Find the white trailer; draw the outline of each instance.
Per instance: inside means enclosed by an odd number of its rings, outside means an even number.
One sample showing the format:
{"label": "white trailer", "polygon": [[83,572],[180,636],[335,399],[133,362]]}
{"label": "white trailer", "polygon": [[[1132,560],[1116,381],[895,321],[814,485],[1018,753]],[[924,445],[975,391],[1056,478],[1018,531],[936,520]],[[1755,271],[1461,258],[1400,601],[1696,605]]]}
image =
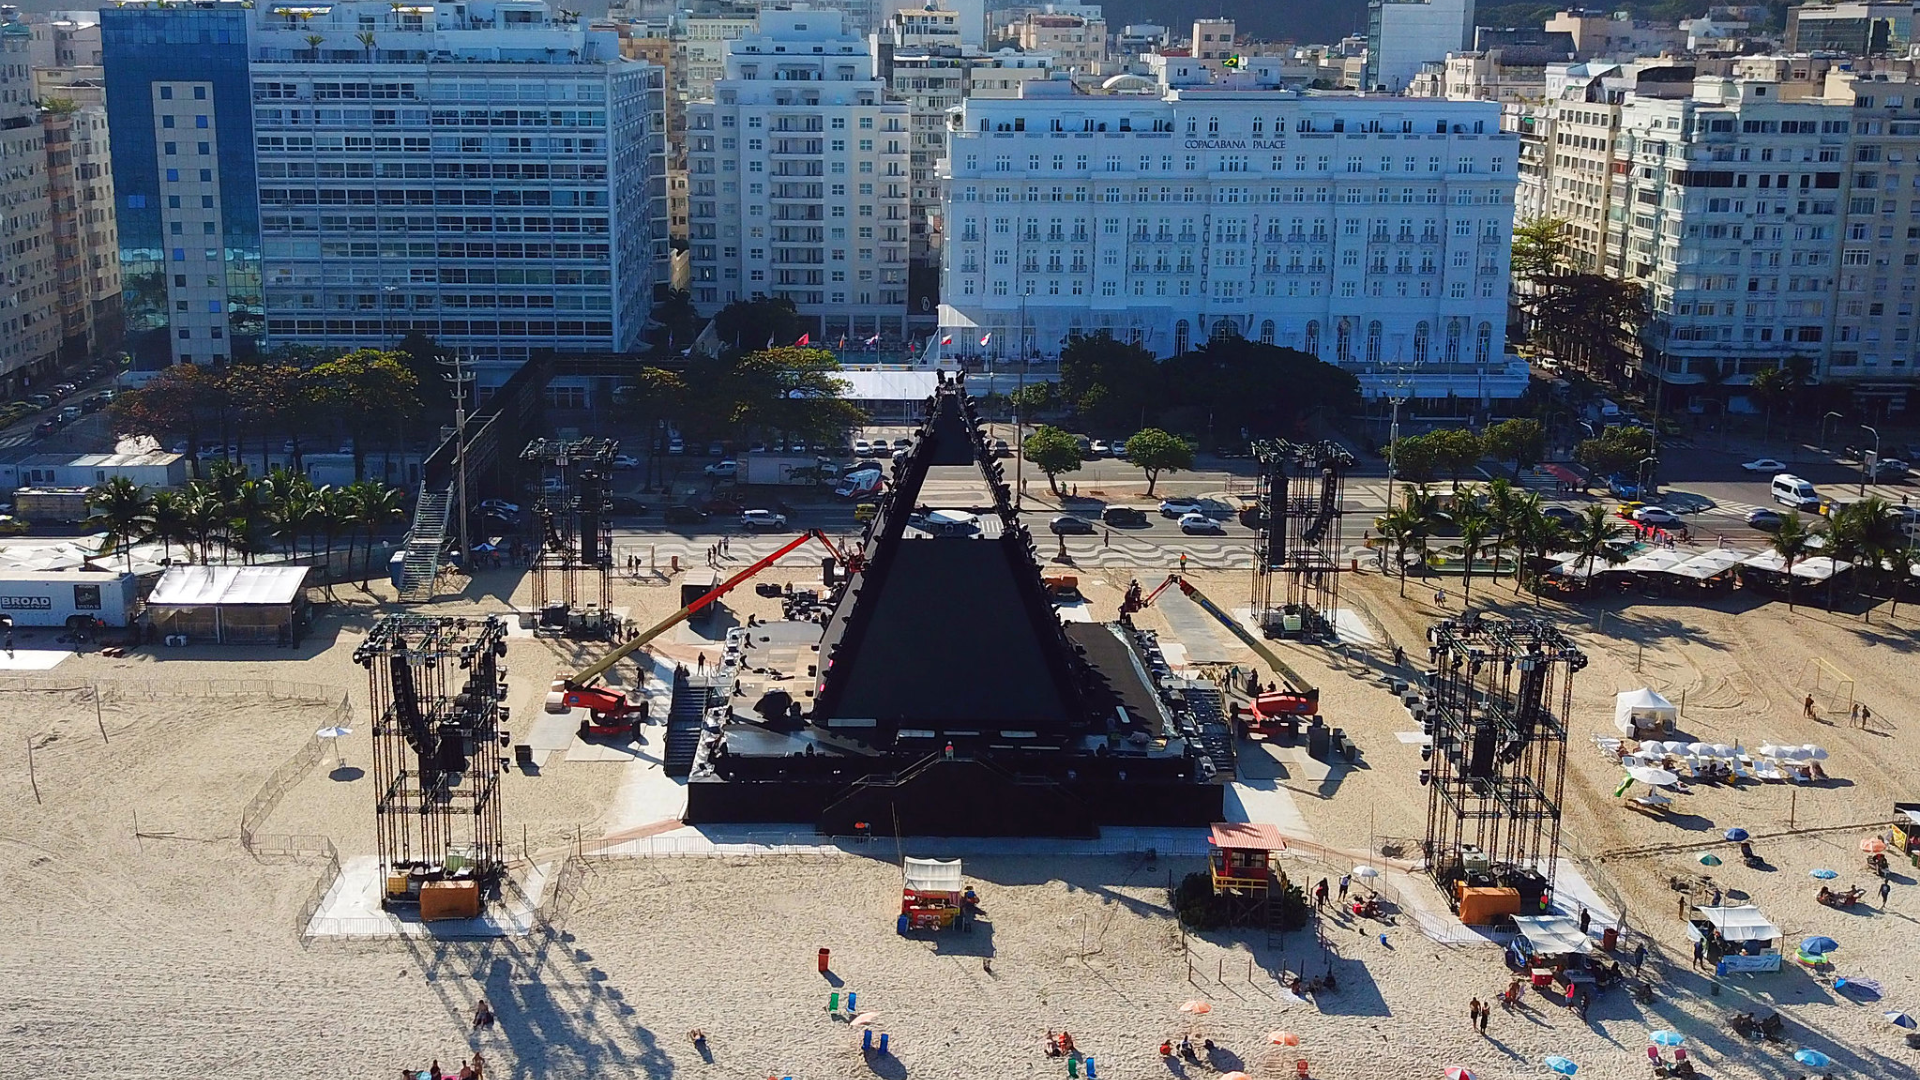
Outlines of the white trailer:
{"label": "white trailer", "polygon": [[92,616],[108,627],[123,628],[130,624],[139,595],[137,576],[112,570],[0,570],[0,613],[10,616],[18,627],[65,627],[75,615]]}

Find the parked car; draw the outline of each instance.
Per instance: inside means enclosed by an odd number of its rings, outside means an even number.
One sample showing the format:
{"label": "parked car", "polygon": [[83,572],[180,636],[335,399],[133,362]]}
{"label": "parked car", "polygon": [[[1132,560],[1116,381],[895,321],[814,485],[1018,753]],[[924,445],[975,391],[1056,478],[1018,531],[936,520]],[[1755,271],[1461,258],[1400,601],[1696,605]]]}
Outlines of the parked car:
{"label": "parked car", "polygon": [[740,526],[749,531],[761,529],[783,529],[787,527],[787,516],[762,509],[750,509],[742,512],[740,516]]}
{"label": "parked car", "polygon": [[695,525],[705,523],[710,516],[708,512],[698,507],[685,504],[672,504],[665,509],[664,520],[668,525],[681,524]]}
{"label": "parked car", "polygon": [[641,500],[632,496],[625,496],[615,495],[610,498],[610,505],[613,513],[621,515],[639,515],[647,512],[648,508]]}
{"label": "parked car", "polygon": [[1784,463],[1776,459],[1768,458],[1761,458],[1743,463],[1740,467],[1746,472],[1770,474],[1785,471],[1787,467]]}
{"label": "parked car", "polygon": [[637,459],[629,455],[621,454],[614,457],[613,462],[613,468],[622,470],[638,468],[640,463]]}
{"label": "parked car", "polygon": [[522,509],[519,504],[496,498],[491,498],[479,502],[479,508],[483,511],[497,513],[508,516],[517,515]]}
{"label": "parked car", "polygon": [[1582,519],[1582,515],[1571,508],[1561,505],[1549,505],[1542,509],[1542,515],[1564,527],[1571,527],[1577,525]]}
{"label": "parked car", "polygon": [[992,451],[994,456],[1002,458],[1011,456],[1011,450],[1007,441],[1003,439],[995,439],[992,443]]}
{"label": "parked car", "polygon": [[1910,468],[1906,461],[1895,457],[1885,457],[1877,460],[1870,471],[1875,480],[1886,479],[1900,479],[1908,475]]}
{"label": "parked car", "polygon": [[1057,535],[1092,535],[1096,530],[1094,524],[1086,519],[1068,515],[1060,515],[1052,518],[1049,523],[1050,531]]}
{"label": "parked car", "polygon": [[1188,534],[1224,534],[1225,530],[1221,523],[1199,512],[1183,514],[1178,520],[1181,531]]}
{"label": "parked car", "polygon": [[708,444],[707,451],[707,456],[714,457],[725,457],[727,452],[725,443],[721,441],[713,441]]}
{"label": "parked car", "polygon": [[1669,527],[1681,525],[1682,521],[1679,515],[1664,507],[1649,505],[1640,507],[1633,512],[1632,519],[1642,524]]}
{"label": "parked car", "polygon": [[85,414],[89,414],[97,412],[106,404],[97,397],[89,397],[82,400],[78,408],[80,413]]}
{"label": "parked car", "polygon": [[1148,516],[1144,511],[1134,507],[1118,506],[1109,506],[1102,511],[1101,518],[1106,524],[1119,527],[1141,527],[1148,524]]}
{"label": "parked car", "polygon": [[1748,526],[1764,531],[1770,532],[1779,529],[1784,521],[1784,516],[1777,511],[1766,508],[1756,508],[1745,514],[1745,521]]}
{"label": "parked car", "polygon": [[744,511],[745,507],[736,500],[723,496],[711,496],[701,502],[701,507],[709,513],[725,515],[738,514]]}
{"label": "parked car", "polygon": [[737,477],[739,465],[737,461],[729,460],[725,460],[705,466],[703,470],[704,474],[710,478],[731,480]]}
{"label": "parked car", "polygon": [[897,451],[910,449],[912,446],[912,441],[907,438],[896,438],[892,444],[893,448]]}
{"label": "parked car", "polygon": [[60,425],[57,420],[47,420],[36,425],[35,430],[36,435],[44,436],[53,434],[59,430]]}
{"label": "parked car", "polygon": [[1108,456],[1111,452],[1111,448],[1105,441],[1098,439],[1094,439],[1090,441],[1089,450],[1090,456],[1096,458]]}
{"label": "parked car", "polygon": [[681,455],[685,453],[685,443],[683,439],[680,435],[676,434],[669,437],[667,443],[666,452],[671,455]]}
{"label": "parked car", "polygon": [[868,439],[861,438],[853,440],[852,451],[854,456],[864,458],[872,455],[875,451],[872,443]]}
{"label": "parked car", "polygon": [[1200,514],[1204,516],[1206,508],[1200,501],[1194,499],[1178,498],[1169,498],[1162,501],[1159,505],[1159,511],[1163,516],[1176,519],[1191,514]]}

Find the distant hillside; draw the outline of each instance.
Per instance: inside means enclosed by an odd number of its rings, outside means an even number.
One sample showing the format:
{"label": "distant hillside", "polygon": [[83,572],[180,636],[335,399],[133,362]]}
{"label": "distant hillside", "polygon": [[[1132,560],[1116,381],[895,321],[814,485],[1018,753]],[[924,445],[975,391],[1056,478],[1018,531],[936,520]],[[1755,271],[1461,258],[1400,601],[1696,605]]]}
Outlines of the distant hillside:
{"label": "distant hillside", "polygon": [[1127,23],[1155,23],[1167,26],[1183,39],[1195,18],[1226,17],[1235,19],[1239,33],[1263,40],[1289,40],[1300,43],[1329,43],[1353,33],[1364,33],[1368,13],[1365,0],[1289,0],[1283,4],[1274,0],[1194,0],[1188,3],[1171,0],[1094,0],[1102,5],[1110,31],[1116,33]]}

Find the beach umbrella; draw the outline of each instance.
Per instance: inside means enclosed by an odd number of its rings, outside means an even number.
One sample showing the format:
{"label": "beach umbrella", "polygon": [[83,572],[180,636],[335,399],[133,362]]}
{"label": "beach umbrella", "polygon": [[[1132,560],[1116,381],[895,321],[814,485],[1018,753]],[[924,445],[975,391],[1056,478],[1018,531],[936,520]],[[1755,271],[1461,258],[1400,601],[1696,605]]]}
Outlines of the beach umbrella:
{"label": "beach umbrella", "polygon": [[1203,1015],[1212,1012],[1212,1006],[1204,1001],[1194,1000],[1188,1000],[1179,1006],[1178,1011],[1195,1015]]}
{"label": "beach umbrella", "polygon": [[1464,1066],[1455,1065],[1447,1067],[1444,1074],[1447,1080],[1477,1080],[1476,1074]]}
{"label": "beach umbrella", "polygon": [[1786,746],[1780,748],[1777,756],[1784,760],[1800,760],[1812,757],[1809,746]]}
{"label": "beach umbrella", "polygon": [[1775,757],[1780,755],[1782,747],[1769,743],[1763,743],[1758,751],[1762,757]]}
{"label": "beach umbrella", "polygon": [[1800,748],[1803,756],[1816,760],[1826,760],[1829,756],[1828,751],[1815,744],[1806,744]]}
{"label": "beach umbrella", "polygon": [[352,735],[352,729],[344,726],[329,726],[317,730],[315,734],[317,738],[336,739]]}
{"label": "beach umbrella", "polygon": [[1247,1073],[1240,1071],[1234,1071],[1222,1075],[1221,1080],[1252,1080]]}
{"label": "beach umbrella", "polygon": [[1553,1072],[1563,1075],[1570,1076],[1577,1072],[1578,1066],[1568,1058],[1556,1054],[1545,1058],[1543,1063]]}
{"label": "beach umbrella", "polygon": [[1711,852],[1701,852],[1696,856],[1696,860],[1699,864],[1707,866],[1717,866],[1722,864],[1723,860],[1719,857]]}
{"label": "beach umbrella", "polygon": [[1726,840],[1738,842],[1748,840],[1750,835],[1745,828],[1735,827],[1725,830],[1723,835]]}
{"label": "beach umbrella", "polygon": [[1808,1048],[1803,1048],[1794,1053],[1795,1060],[1805,1065],[1815,1068],[1825,1068],[1831,1064],[1830,1057],[1821,1052]]}
{"label": "beach umbrella", "polygon": [[1676,1047],[1682,1045],[1685,1037],[1674,1031],[1670,1030],[1655,1030],[1650,1035],[1650,1041],[1657,1045],[1667,1047]]}
{"label": "beach umbrella", "polygon": [[1914,1029],[1920,1026],[1920,1022],[1916,1022],[1912,1016],[1897,1010],[1883,1012],[1883,1017],[1896,1027],[1907,1029]]}
{"label": "beach umbrella", "polygon": [[1379,876],[1379,870],[1371,866],[1356,866],[1353,870],[1353,876],[1365,879],[1371,879]]}
{"label": "beach umbrella", "polygon": [[1809,871],[1810,876],[1817,879],[1826,880],[1831,880],[1838,876],[1838,872],[1831,869],[1820,868]]}
{"label": "beach umbrella", "polygon": [[1662,786],[1674,783],[1678,778],[1677,774],[1667,769],[1642,766],[1630,766],[1626,771],[1632,779],[1654,786]]}
{"label": "beach umbrella", "polygon": [[875,1022],[879,1019],[879,1013],[874,1011],[867,1011],[859,1014],[851,1020],[851,1025],[856,1027],[869,1025]]}
{"label": "beach umbrella", "polygon": [[1276,1030],[1268,1033],[1267,1038],[1270,1044],[1281,1046],[1296,1047],[1300,1045],[1300,1039],[1296,1034],[1288,1031]]}
{"label": "beach umbrella", "polygon": [[1878,837],[1868,837],[1860,841],[1860,850],[1869,854],[1878,854],[1884,852],[1887,847],[1886,842]]}
{"label": "beach umbrella", "polygon": [[1738,756],[1735,748],[1726,744],[1714,744],[1711,748],[1712,755],[1719,758],[1726,759],[1730,759]]}
{"label": "beach umbrella", "polygon": [[1808,956],[1821,956],[1839,949],[1839,943],[1830,937],[1815,935],[1802,940],[1800,950]]}
{"label": "beach umbrella", "polygon": [[1692,742],[1687,745],[1687,751],[1690,755],[1698,757],[1710,756],[1712,750],[1712,746],[1703,742]]}
{"label": "beach umbrella", "polygon": [[1833,981],[1836,989],[1872,998],[1881,996],[1884,992],[1883,986],[1876,980],[1865,977],[1840,976]]}

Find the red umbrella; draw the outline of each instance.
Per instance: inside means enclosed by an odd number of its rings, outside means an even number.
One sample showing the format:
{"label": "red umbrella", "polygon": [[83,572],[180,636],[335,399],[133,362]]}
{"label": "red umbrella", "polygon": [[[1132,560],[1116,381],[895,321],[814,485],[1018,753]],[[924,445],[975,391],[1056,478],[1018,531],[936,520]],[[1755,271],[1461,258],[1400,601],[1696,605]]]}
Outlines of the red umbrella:
{"label": "red umbrella", "polygon": [[1274,1045],[1297,1047],[1300,1043],[1299,1036],[1291,1032],[1276,1030],[1268,1033],[1267,1040]]}
{"label": "red umbrella", "polygon": [[1463,1066],[1455,1065],[1446,1067],[1445,1074],[1447,1080],[1477,1080],[1476,1076],[1471,1070]]}

